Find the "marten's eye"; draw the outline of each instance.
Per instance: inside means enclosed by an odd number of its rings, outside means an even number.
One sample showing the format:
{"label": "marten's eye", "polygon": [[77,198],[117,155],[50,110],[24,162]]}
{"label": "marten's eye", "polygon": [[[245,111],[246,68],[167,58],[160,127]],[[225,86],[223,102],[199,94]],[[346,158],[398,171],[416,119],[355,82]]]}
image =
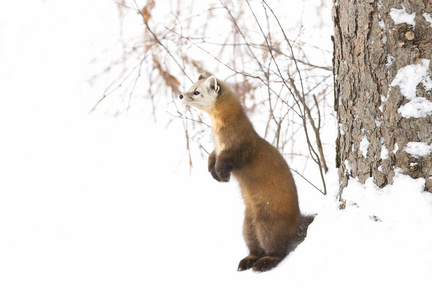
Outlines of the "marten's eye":
{"label": "marten's eye", "polygon": [[199,95],[201,93],[198,91],[194,91],[193,95],[194,94],[195,95]]}

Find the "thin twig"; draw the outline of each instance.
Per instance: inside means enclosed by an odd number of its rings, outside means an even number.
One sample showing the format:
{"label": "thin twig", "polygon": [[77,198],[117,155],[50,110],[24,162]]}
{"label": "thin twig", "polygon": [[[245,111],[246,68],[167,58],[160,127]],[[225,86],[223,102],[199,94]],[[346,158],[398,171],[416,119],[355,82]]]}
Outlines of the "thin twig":
{"label": "thin twig", "polygon": [[185,77],[189,79],[192,84],[194,82],[187,74],[184,70],[184,69],[173,55],[169,49],[162,43],[158,37],[149,26],[148,22],[142,12],[139,8],[137,3],[136,0],[134,0],[137,12],[141,15],[143,22],[147,29],[153,37],[156,42],[161,46],[172,59],[174,62],[179,68],[185,76]]}

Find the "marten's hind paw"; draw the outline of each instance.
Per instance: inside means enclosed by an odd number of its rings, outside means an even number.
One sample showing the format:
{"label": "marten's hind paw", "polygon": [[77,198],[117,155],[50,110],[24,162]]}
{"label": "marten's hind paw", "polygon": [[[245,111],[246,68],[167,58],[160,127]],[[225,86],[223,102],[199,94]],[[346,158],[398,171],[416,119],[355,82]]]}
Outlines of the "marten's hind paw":
{"label": "marten's hind paw", "polygon": [[260,258],[254,255],[249,255],[243,259],[239,262],[238,269],[238,271],[244,271],[249,269],[253,267],[254,263]]}
{"label": "marten's hind paw", "polygon": [[268,271],[272,269],[278,265],[282,259],[278,257],[270,256],[266,256],[261,258],[254,263],[252,267],[253,271],[258,272],[263,272]]}

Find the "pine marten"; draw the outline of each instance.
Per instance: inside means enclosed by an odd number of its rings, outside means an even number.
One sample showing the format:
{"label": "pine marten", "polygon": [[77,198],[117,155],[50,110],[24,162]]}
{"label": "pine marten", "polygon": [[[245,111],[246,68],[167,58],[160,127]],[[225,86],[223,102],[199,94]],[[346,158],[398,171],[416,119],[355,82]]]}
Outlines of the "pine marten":
{"label": "pine marten", "polygon": [[187,91],[180,95],[180,99],[187,105],[195,107],[208,113],[211,119],[215,149],[208,157],[208,169],[214,179],[220,182],[229,182],[231,174],[237,179],[245,205],[245,212],[243,230],[243,235],[250,252],[248,256],[241,260],[238,266],[239,271],[250,269],[259,272],[267,271],[275,267],[305,236],[306,229],[314,217],[300,215],[296,187],[288,165],[281,154],[270,144],[257,134],[239,102],[226,84],[212,76],[206,78],[200,75],[197,82]]}

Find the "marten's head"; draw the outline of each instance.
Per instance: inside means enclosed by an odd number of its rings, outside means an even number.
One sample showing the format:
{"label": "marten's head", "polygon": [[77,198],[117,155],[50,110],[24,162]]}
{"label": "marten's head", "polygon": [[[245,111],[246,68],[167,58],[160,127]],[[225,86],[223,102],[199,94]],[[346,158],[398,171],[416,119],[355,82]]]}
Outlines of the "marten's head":
{"label": "marten's head", "polygon": [[190,88],[185,92],[180,95],[179,97],[186,105],[194,107],[207,112],[211,112],[214,107],[215,107],[217,99],[221,91],[221,88],[216,78],[213,76],[206,78],[204,76],[200,75],[197,82]]}

